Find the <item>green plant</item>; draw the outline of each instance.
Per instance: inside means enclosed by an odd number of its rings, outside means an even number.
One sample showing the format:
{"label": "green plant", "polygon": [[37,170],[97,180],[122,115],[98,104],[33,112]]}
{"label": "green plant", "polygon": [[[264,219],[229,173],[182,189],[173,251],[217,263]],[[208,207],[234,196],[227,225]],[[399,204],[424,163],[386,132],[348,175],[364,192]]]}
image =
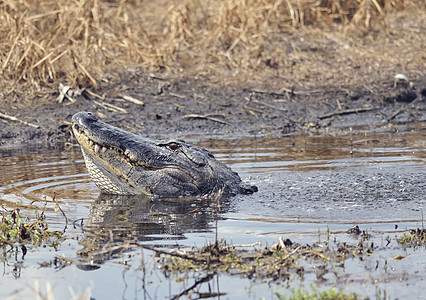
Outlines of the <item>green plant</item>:
{"label": "green plant", "polygon": [[292,295],[286,298],[285,293],[282,294],[276,293],[277,299],[282,300],[286,299],[287,300],[355,300],[360,298],[356,293],[352,293],[348,294],[335,288],[331,288],[327,290],[323,291],[319,291],[315,285],[312,287],[313,291],[311,292],[307,292],[300,289],[292,291]]}
{"label": "green plant", "polygon": [[63,233],[58,231],[52,231],[48,230],[48,225],[45,219],[44,210],[40,215],[36,209],[35,212],[35,218],[25,223],[25,219],[21,215],[20,209],[8,210],[3,207],[1,212],[0,233],[0,246],[9,245],[21,245],[29,242],[33,245],[38,246],[42,244],[55,247],[59,244],[63,237]]}

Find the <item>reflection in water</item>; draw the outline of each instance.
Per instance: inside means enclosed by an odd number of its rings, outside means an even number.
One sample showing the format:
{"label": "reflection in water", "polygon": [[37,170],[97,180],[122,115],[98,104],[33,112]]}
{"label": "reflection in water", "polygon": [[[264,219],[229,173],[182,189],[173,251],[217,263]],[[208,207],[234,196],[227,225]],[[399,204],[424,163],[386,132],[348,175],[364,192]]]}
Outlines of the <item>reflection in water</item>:
{"label": "reflection in water", "polygon": [[[320,229],[330,225],[331,230],[344,232],[355,223],[375,230],[374,234],[394,234],[396,224],[401,230],[421,224],[426,184],[426,141],[425,130],[403,134],[357,135],[342,137],[300,137],[276,139],[204,139],[195,143],[211,150],[216,157],[228,164],[245,179],[259,186],[259,193],[229,199],[229,205],[219,213],[218,232],[220,237],[237,244],[249,244],[260,240],[270,242],[283,235],[300,242],[313,242],[318,238]],[[23,215],[32,215],[34,205],[41,206],[47,199],[46,216],[51,230],[63,230],[65,221],[62,214],[55,211],[54,195],[69,220],[77,225],[83,220],[82,226],[75,229],[69,223],[66,234],[77,236],[78,240],[70,239],[59,248],[62,253],[48,253],[49,257],[63,255],[80,263],[80,268],[86,270],[102,268],[99,272],[79,272],[77,276],[100,287],[110,282],[114,289],[96,288],[94,298],[119,298],[123,290],[115,287],[122,270],[112,263],[136,253],[132,248],[136,244],[155,244],[166,247],[178,245],[183,247],[198,246],[215,239],[216,207],[206,200],[178,201],[101,195],[87,173],[79,147],[70,149],[39,149],[33,152],[0,152],[0,204],[10,208],[20,207]],[[40,277],[37,261],[46,259],[37,251],[29,251],[24,260],[19,249],[13,253],[17,267],[23,265],[21,279],[27,275],[30,282]],[[15,269],[6,259],[3,279],[8,286],[26,285],[24,280],[7,282],[9,274],[19,274],[20,267]],[[228,292],[230,297],[235,296],[235,277],[231,281],[222,275],[221,290]],[[129,282],[141,274],[127,267]],[[420,268],[407,266],[407,275],[412,276]],[[49,281],[54,281],[56,275],[49,270],[44,273]],[[128,290],[139,290],[138,281],[129,284]],[[424,260],[424,254],[419,251],[414,263]],[[363,264],[358,271],[352,270],[355,275],[366,273]],[[59,273],[74,277],[68,267]],[[147,272],[147,283],[155,276]],[[153,291],[157,286],[146,284]],[[400,267],[410,260],[407,256]],[[29,276],[31,268],[37,270]],[[137,264],[136,254],[132,263]],[[245,282],[240,289],[247,289]]]}
{"label": "reflection in water", "polygon": [[[56,198],[62,205],[76,204],[81,200],[86,201],[95,191],[91,191],[86,188],[82,189],[90,180],[85,169],[81,156],[81,152],[75,148],[66,150],[64,149],[44,149],[33,152],[20,151],[10,152],[0,152],[0,203],[13,209],[17,204],[22,208],[32,210],[34,206],[43,207],[45,202],[52,203],[53,195],[56,194]],[[52,205],[47,205],[46,209],[52,212]]]}
{"label": "reflection in water", "polygon": [[[83,227],[84,237],[80,243],[84,248],[78,251],[79,257],[90,265],[84,267],[91,269],[93,265],[98,265],[115,255],[128,248],[115,246],[127,242],[136,242],[173,239],[171,240],[185,239],[184,233],[201,232],[207,232],[212,230],[212,224],[218,217],[217,210],[211,199],[172,199],[164,200],[141,196],[107,195],[102,193],[97,200],[92,204],[88,218]],[[220,209],[224,213],[223,204]]]}

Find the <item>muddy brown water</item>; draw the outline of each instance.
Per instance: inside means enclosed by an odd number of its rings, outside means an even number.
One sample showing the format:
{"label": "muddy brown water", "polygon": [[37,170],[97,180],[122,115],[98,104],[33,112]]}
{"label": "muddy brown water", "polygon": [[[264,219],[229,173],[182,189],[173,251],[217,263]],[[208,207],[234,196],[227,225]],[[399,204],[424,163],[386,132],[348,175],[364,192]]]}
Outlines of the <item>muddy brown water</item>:
{"label": "muddy brown water", "polygon": [[[102,196],[87,174],[78,146],[65,149],[36,149],[1,153],[0,202],[6,210],[19,206],[23,215],[34,215],[33,206],[43,209],[46,200],[46,214],[50,229],[65,230],[66,240],[56,249],[48,247],[30,248],[25,256],[18,248],[6,248],[0,257],[3,264],[0,292],[1,298],[20,299],[35,299],[35,292],[45,295],[52,292],[56,299],[69,299],[73,294],[90,295],[95,299],[160,299],[173,297],[192,286],[199,277],[189,276],[183,279],[166,278],[153,262],[151,251],[116,247],[117,251],[102,251],[111,240],[99,238],[100,233],[108,232],[116,246],[123,245],[122,241],[135,238],[142,244],[187,248],[204,245],[215,240],[216,232],[219,237],[235,244],[250,244],[260,241],[264,245],[272,245],[281,236],[300,243],[316,243],[325,239],[329,229],[336,240],[357,243],[356,238],[344,232],[355,225],[369,232],[377,248],[371,256],[363,260],[347,259],[342,267],[328,272],[320,283],[314,271],[307,272],[303,280],[294,275],[289,280],[273,283],[269,281],[254,281],[234,275],[215,274],[211,280],[197,286],[194,297],[208,291],[222,294],[222,299],[245,299],[274,298],[274,292],[282,293],[301,288],[308,291],[314,283],[321,289],[336,287],[348,292],[356,291],[360,296],[423,299],[426,276],[426,248],[404,248],[395,241],[408,228],[421,227],[426,187],[426,132],[422,130],[402,133],[360,133],[343,137],[299,137],[276,139],[209,137],[189,136],[186,140],[210,149],[218,158],[231,166],[246,181],[259,186],[259,192],[248,196],[238,196],[225,201],[218,216],[210,203],[203,200],[154,200],[138,197]],[[63,214],[56,210],[51,197],[54,193],[67,218],[67,228]],[[54,258],[65,257],[75,263],[62,268]],[[402,260],[392,259],[396,255],[406,255]]]}

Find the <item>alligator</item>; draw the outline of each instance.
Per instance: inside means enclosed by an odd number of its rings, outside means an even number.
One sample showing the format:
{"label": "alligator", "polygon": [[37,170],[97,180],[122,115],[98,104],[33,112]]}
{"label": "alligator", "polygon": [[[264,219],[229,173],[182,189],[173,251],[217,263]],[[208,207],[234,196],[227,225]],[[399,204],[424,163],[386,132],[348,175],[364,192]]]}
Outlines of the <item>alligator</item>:
{"label": "alligator", "polygon": [[105,123],[94,114],[89,112],[78,112],[72,118],[72,129],[77,140],[81,147],[87,169],[95,183],[103,193],[125,195],[147,195],[170,198],[200,196],[213,197],[219,193],[224,197],[240,194],[250,194],[257,191],[257,187],[243,183],[239,175],[223,163],[219,161],[206,149],[188,144],[184,140],[174,139],[163,141],[155,141],[132,133]]}

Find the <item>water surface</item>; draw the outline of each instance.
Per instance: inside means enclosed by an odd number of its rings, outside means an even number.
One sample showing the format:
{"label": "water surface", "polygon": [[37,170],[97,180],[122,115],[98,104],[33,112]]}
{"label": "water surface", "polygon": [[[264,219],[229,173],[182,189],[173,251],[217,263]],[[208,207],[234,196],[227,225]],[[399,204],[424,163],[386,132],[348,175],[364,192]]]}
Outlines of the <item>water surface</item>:
{"label": "water surface", "polygon": [[[57,300],[71,298],[70,291],[90,294],[94,299],[140,299],[171,298],[191,286],[198,279],[188,278],[178,282],[173,278],[166,278],[153,262],[151,251],[122,247],[126,240],[133,239],[141,243],[166,247],[182,247],[203,246],[219,237],[236,244],[250,244],[260,241],[264,245],[272,245],[281,236],[300,243],[314,243],[324,239],[328,230],[332,231],[338,240],[357,241],[344,232],[355,224],[368,231],[380,247],[368,261],[347,260],[343,269],[319,288],[337,287],[349,291],[360,291],[374,298],[378,292],[401,298],[411,295],[420,299],[426,276],[426,249],[402,249],[393,238],[408,228],[421,227],[426,187],[426,132],[420,131],[405,133],[366,134],[343,137],[298,137],[278,139],[245,139],[187,137],[189,141],[210,149],[216,157],[231,166],[246,181],[259,187],[259,192],[248,196],[237,196],[222,203],[220,211],[207,200],[156,200],[140,197],[125,197],[101,195],[87,173],[80,150],[77,146],[64,149],[36,149],[24,151],[1,152],[0,201],[5,209],[14,209],[18,204],[23,215],[34,215],[34,206],[44,210],[52,230],[64,230],[68,238],[59,248],[32,248],[23,258],[18,249],[10,249],[2,255],[3,273],[0,285],[2,298],[10,296],[14,299],[34,299],[35,289],[46,295],[50,285]],[[292,282],[272,285],[225,274],[216,274],[213,279],[197,287],[197,292],[212,290],[222,293],[224,299],[273,297],[274,293],[302,287],[308,289],[315,280],[314,274],[307,274],[303,282],[295,278]],[[54,257],[63,257],[75,261],[73,265],[63,268],[54,264]],[[391,259],[396,254],[409,255],[401,261]],[[67,217],[54,209],[56,200]],[[392,243],[384,247],[387,236],[393,237]],[[117,251],[99,251],[113,245]]]}

